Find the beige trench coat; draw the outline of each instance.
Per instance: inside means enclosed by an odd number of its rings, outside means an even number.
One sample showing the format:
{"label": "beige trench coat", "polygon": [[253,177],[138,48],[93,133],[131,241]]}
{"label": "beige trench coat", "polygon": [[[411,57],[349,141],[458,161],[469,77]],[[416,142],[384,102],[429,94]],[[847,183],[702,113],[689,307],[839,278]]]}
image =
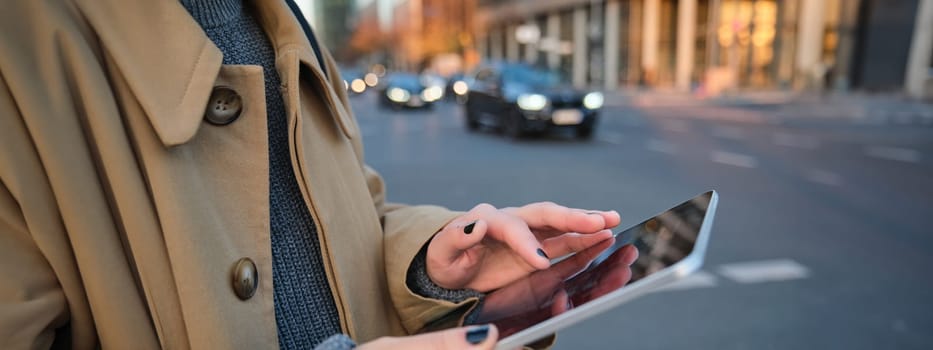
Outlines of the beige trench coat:
{"label": "beige trench coat", "polygon": [[[0,320],[0,348],[211,349],[277,348],[270,241],[268,157],[263,74],[259,66],[223,66],[221,53],[177,0],[85,0],[63,1],[18,0],[4,3],[0,9]],[[364,165],[360,136],[333,59],[326,57],[328,79],[291,11],[280,1],[254,1],[260,23],[272,39],[286,107],[293,164],[305,200],[318,227],[324,262],[344,331],[360,343],[385,335],[414,333],[432,319],[475,305],[475,299],[459,304],[422,298],[405,287],[405,275],[410,262],[426,241],[458,213],[431,206],[386,205],[382,179]],[[230,86],[243,98],[243,114],[230,125],[218,126],[204,122],[205,106],[214,86]],[[259,286],[254,297],[241,302],[232,289],[231,275],[235,263],[246,256],[258,266]]]}

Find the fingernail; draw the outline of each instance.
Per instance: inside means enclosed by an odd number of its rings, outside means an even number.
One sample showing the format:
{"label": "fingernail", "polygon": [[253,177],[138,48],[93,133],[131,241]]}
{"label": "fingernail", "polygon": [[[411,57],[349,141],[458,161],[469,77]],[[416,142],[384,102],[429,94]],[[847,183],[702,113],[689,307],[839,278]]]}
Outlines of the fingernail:
{"label": "fingernail", "polygon": [[542,250],[544,249],[539,248],[538,247],[537,252],[538,255],[547,259],[550,259],[548,255]]}
{"label": "fingernail", "polygon": [[470,344],[475,345],[481,343],[488,337],[489,329],[489,325],[484,325],[482,326],[476,327],[470,330],[466,334],[466,339]]}
{"label": "fingernail", "polygon": [[464,227],[463,232],[466,234],[470,234],[472,233],[476,223],[476,221],[474,221]]}

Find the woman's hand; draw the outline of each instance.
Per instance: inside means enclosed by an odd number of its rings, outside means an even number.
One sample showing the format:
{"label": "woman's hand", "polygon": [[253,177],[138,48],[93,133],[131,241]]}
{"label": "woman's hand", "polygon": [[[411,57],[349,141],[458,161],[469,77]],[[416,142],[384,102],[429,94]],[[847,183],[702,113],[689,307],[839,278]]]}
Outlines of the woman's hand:
{"label": "woman's hand", "polygon": [[400,349],[418,350],[423,349],[427,350],[440,349],[444,350],[461,349],[493,349],[498,339],[498,332],[495,326],[489,325],[456,328],[447,330],[404,337],[383,337],[355,348],[359,350]]}
{"label": "woman's hand", "polygon": [[540,202],[517,208],[498,209],[488,204],[480,204],[464,215],[454,220],[438,233],[429,244],[426,259],[428,276],[438,285],[448,289],[470,288],[482,292],[494,290],[525,276],[534,271],[549,268],[551,259],[583,250],[611,237],[613,233],[608,229],[617,226],[620,222],[619,214],[614,211],[589,211],[565,207],[549,202]]}

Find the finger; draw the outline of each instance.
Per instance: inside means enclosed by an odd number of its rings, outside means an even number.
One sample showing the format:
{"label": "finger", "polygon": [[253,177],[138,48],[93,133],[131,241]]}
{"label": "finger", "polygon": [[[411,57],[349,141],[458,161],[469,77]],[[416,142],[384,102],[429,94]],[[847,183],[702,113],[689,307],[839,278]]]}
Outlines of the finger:
{"label": "finger", "polygon": [[596,257],[615,243],[615,239],[611,237],[597,243],[591,247],[555,264],[548,272],[558,279],[563,280],[585,269]]}
{"label": "finger", "polygon": [[605,222],[606,228],[612,228],[618,226],[621,222],[621,217],[619,213],[615,210],[605,211],[585,210],[581,209],[576,209],[583,211],[588,214],[593,215],[598,215],[602,216]]}
{"label": "finger", "polygon": [[559,315],[565,312],[570,310],[573,306],[571,301],[566,291],[561,289],[554,294],[552,298],[553,302],[551,306],[551,312],[553,316]]}
{"label": "finger", "polygon": [[593,233],[613,226],[618,224],[618,214],[610,212],[587,211],[569,208],[548,202],[530,204],[519,208],[511,208],[511,212],[525,221],[531,227],[537,229],[548,230],[550,234],[560,234],[568,232]]}
{"label": "finger", "polygon": [[601,275],[598,282],[589,293],[589,298],[594,299],[620,288],[629,282],[632,276],[630,264],[625,263],[628,256],[624,255],[613,261],[608,261],[604,264],[610,264]]}
{"label": "finger", "polygon": [[531,231],[525,222],[513,216],[501,211],[497,211],[484,217],[488,224],[487,235],[492,237],[505,244],[510,248],[524,261],[532,267],[539,270],[548,268],[550,265],[550,258],[542,248],[540,243],[537,238]]}
{"label": "finger", "polygon": [[606,239],[612,237],[612,232],[609,230],[603,230],[592,234],[566,233],[559,236],[547,239],[542,242],[543,248],[548,256],[555,258],[561,257],[566,255],[584,250]]}
{"label": "finger", "polygon": [[495,325],[491,324],[460,328],[439,332],[426,334],[426,336],[432,336],[437,337],[431,341],[432,345],[431,349],[493,349],[498,339],[498,331]]}
{"label": "finger", "polygon": [[482,241],[486,234],[488,226],[485,220],[476,220],[468,222],[453,223],[440,232],[433,238],[428,251],[428,258],[433,261],[448,265],[460,259],[465,251]]}
{"label": "finger", "polygon": [[363,344],[356,349],[364,350],[397,349],[427,350],[440,349],[493,349],[498,339],[498,330],[493,324],[458,328],[406,337],[390,337],[380,338],[375,341]]}
{"label": "finger", "polygon": [[630,243],[622,248],[624,251],[622,260],[627,266],[631,266],[639,257],[639,250],[632,245]]}

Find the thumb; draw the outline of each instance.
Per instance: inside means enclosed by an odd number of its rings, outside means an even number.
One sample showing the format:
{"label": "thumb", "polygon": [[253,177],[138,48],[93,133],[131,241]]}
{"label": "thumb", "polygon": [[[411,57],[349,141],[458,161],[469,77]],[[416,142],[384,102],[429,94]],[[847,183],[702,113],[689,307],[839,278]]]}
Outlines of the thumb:
{"label": "thumb", "polygon": [[437,337],[431,341],[433,349],[494,349],[496,343],[498,339],[498,329],[492,324],[483,325],[453,329],[440,332],[425,334],[428,336]]}
{"label": "thumb", "polygon": [[442,262],[448,265],[454,262],[461,256],[463,252],[478,244],[485,237],[488,227],[486,221],[482,220],[476,220],[468,223],[450,225],[433,238],[428,251],[428,258],[433,261]]}

